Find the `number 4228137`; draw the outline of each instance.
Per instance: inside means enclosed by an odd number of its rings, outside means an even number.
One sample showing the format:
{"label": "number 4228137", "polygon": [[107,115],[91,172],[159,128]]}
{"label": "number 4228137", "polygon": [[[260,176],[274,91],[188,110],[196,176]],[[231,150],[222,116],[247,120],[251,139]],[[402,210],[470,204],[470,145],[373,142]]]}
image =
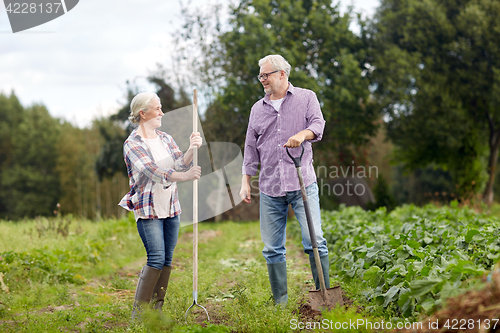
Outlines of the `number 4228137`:
{"label": "number 4228137", "polygon": [[491,319],[493,320],[487,319],[482,320],[480,319],[476,320],[472,319],[448,319],[443,326],[444,328],[456,330],[454,329],[474,329],[477,324],[477,328],[483,328],[487,329],[491,328],[495,329],[498,323],[499,319]]}
{"label": "number 4228137", "polygon": [[46,13],[48,14],[53,13],[57,13],[61,8],[61,3],[38,3],[40,4],[34,3],[9,3],[5,10],[9,13],[22,14]]}

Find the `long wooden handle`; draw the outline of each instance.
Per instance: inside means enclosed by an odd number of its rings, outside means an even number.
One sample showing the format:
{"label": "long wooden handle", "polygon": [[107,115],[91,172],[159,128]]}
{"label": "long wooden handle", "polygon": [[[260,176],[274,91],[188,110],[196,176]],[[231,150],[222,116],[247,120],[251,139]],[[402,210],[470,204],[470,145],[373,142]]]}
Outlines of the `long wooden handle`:
{"label": "long wooden handle", "polygon": [[[196,178],[193,182],[193,298],[196,303],[197,300],[197,292],[198,270],[198,181]],[[198,120],[197,91],[198,90],[194,89],[193,98],[193,132],[198,132]],[[193,167],[198,165],[198,150],[195,145],[193,148]]]}

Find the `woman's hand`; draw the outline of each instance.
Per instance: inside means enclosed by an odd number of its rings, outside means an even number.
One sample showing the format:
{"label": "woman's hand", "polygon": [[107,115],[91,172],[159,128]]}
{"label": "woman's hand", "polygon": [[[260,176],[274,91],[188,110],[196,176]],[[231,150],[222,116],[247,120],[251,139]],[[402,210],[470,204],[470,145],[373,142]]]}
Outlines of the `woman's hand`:
{"label": "woman's hand", "polygon": [[183,159],[184,163],[184,164],[188,165],[192,162],[193,158],[193,151],[194,147],[198,147],[197,148],[201,147],[202,143],[202,139],[199,132],[193,132],[190,137],[190,144],[188,149],[184,155]]}
{"label": "woman's hand", "polygon": [[190,137],[190,145],[188,149],[188,150],[192,150],[195,147],[199,148],[202,144],[202,139],[199,132],[193,132]]}
{"label": "woman's hand", "polygon": [[183,172],[179,172],[177,171],[172,173],[168,179],[169,181],[173,182],[177,182],[177,181],[181,182],[193,180],[198,179],[201,177],[201,167],[199,166],[193,166],[192,168],[187,171]]}
{"label": "woman's hand", "polygon": [[192,168],[185,172],[184,173],[184,174],[186,178],[185,180],[188,181],[198,179],[201,177],[201,167],[199,166],[193,166]]}

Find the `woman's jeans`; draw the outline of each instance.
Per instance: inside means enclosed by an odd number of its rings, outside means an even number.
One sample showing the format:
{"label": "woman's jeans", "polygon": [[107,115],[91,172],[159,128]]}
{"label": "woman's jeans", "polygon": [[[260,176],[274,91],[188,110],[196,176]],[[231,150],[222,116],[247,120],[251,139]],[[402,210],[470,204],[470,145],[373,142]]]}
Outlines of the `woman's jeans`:
{"label": "woman's jeans", "polygon": [[[260,192],[260,218],[261,236],[265,246],[262,252],[265,259],[268,264],[272,264],[285,261],[286,249],[285,250],[287,216],[289,203],[291,205],[299,222],[301,229],[304,252],[313,258],[313,253],[305,212],[301,190],[286,192],[286,195],[281,197],[274,197],[268,196]],[[316,236],[318,247],[320,257],[328,255],[328,251],[321,227],[321,220],[318,189],[317,183],[314,183],[306,187],[306,191]]]}
{"label": "woman's jeans", "polygon": [[156,219],[139,219],[137,222],[137,228],[146,250],[147,254],[147,266],[161,270],[165,266],[171,266],[173,254],[178,238],[180,223],[180,216],[178,215],[172,218]]}

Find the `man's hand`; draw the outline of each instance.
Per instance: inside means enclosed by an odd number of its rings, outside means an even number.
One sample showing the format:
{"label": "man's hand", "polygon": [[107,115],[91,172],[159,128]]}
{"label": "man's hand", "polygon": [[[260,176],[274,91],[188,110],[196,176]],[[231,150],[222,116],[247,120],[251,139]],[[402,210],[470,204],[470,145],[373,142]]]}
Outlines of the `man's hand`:
{"label": "man's hand", "polygon": [[251,203],[251,195],[250,180],[250,176],[248,175],[243,175],[242,182],[242,184],[240,192],[240,197],[243,201],[247,203]]}
{"label": "man's hand", "polygon": [[311,140],[315,138],[316,137],[314,133],[310,130],[307,129],[300,132],[289,138],[287,142],[284,146],[285,147],[294,148],[299,147],[302,143],[303,141],[307,140]]}

